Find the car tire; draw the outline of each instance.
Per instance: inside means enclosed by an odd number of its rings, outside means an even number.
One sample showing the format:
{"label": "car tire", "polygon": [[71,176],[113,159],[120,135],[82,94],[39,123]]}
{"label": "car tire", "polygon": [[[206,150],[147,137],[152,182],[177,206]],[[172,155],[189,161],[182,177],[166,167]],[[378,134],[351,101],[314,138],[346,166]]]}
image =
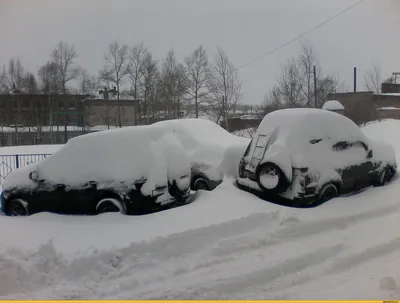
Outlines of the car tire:
{"label": "car tire", "polygon": [[320,190],[318,196],[317,203],[324,203],[337,197],[338,197],[339,193],[338,189],[336,185],[332,183],[326,183]]}
{"label": "car tire", "polygon": [[392,180],[393,176],[394,176],[393,169],[389,167],[387,167],[379,174],[377,182],[374,185],[378,187],[383,186]]}
{"label": "car tire", "polygon": [[204,178],[200,177],[196,179],[195,180],[193,183],[193,190],[195,191],[202,190],[209,191],[210,189],[210,187],[207,180]]}
{"label": "car tire", "polygon": [[7,203],[6,210],[6,215],[11,216],[29,216],[28,205],[26,201],[22,199],[16,198],[17,199],[13,199]]}
{"label": "car tire", "polygon": [[[259,187],[266,193],[279,194],[285,191],[290,185],[286,177],[281,169],[274,163],[269,162],[264,164],[263,164],[257,169],[256,176],[256,180]],[[274,178],[271,179],[272,182],[268,187],[262,179],[266,174]],[[276,178],[276,180],[272,179]]]}
{"label": "car tire", "polygon": [[124,205],[119,199],[115,198],[103,198],[97,203],[96,208],[96,214],[108,213],[113,212],[118,212],[123,214],[127,213],[126,212]]}

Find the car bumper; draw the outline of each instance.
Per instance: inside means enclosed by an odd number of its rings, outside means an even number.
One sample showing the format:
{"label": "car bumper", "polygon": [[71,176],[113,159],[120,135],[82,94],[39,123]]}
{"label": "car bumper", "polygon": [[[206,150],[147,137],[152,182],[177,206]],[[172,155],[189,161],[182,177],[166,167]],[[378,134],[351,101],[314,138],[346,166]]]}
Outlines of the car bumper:
{"label": "car bumper", "polygon": [[236,184],[239,189],[249,192],[259,197],[264,200],[273,202],[277,202],[282,205],[299,206],[297,207],[305,206],[309,205],[313,203],[317,200],[317,194],[308,194],[300,193],[299,196],[292,199],[286,198],[282,196],[278,195],[272,195],[264,192],[259,188],[255,182],[247,178],[236,178]]}

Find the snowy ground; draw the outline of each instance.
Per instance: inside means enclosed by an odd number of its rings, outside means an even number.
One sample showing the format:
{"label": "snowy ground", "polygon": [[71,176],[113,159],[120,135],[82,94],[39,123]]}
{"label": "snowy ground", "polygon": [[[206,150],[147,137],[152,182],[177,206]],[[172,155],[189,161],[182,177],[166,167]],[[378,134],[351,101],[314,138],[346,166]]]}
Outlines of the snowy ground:
{"label": "snowy ground", "polygon": [[[198,192],[192,198],[193,203],[186,206],[145,216],[136,217],[108,214],[93,217],[56,215],[44,213],[24,218],[0,217],[0,299],[376,299],[400,299],[400,287],[400,274],[398,267],[400,260],[400,178],[396,178],[391,184],[381,188],[371,188],[352,196],[338,198],[314,209],[295,209],[266,202],[234,187],[232,179],[228,179],[213,192]],[[365,126],[364,130],[367,135],[393,144],[400,160],[400,121],[389,120]]]}

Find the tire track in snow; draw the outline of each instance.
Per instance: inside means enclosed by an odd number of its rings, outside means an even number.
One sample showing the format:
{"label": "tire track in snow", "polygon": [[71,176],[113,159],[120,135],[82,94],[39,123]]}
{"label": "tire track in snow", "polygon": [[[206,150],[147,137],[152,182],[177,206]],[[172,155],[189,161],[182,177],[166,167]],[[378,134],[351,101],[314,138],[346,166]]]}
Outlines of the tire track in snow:
{"label": "tire track in snow", "polygon": [[354,268],[360,266],[377,258],[386,256],[396,252],[396,251],[400,251],[400,237],[396,238],[383,244],[373,246],[368,248],[364,251],[350,255],[349,255],[333,260],[331,264],[326,268],[317,272],[301,274],[301,275],[296,277],[289,283],[282,283],[272,289],[275,293],[285,289],[289,287],[298,286],[309,283],[314,280],[323,278],[327,276],[332,275],[339,274],[343,272],[350,271]]}
{"label": "tire track in snow", "polygon": [[[179,298],[185,300],[203,298],[201,299],[212,298],[223,298],[244,290],[249,287],[253,287],[257,285],[265,285],[272,282],[277,279],[300,271],[312,266],[323,263],[328,259],[336,256],[345,248],[340,243],[339,245],[331,246],[318,249],[310,253],[304,254],[273,266],[264,268],[247,274],[235,276],[228,279],[213,279],[210,277],[206,284],[210,284],[210,286],[199,286],[195,287],[186,286],[185,290],[173,291],[167,291],[156,296],[152,295],[149,299],[172,299]],[[142,297],[143,294],[138,293],[138,297]],[[183,284],[179,287],[185,287]],[[191,291],[194,287],[196,289]]]}
{"label": "tire track in snow", "polygon": [[211,253],[214,256],[227,256],[227,254],[236,253],[253,249],[259,249],[267,246],[269,247],[280,244],[280,243],[316,235],[334,230],[344,230],[350,225],[357,224],[369,220],[379,218],[400,210],[400,203],[386,207],[348,216],[321,220],[317,220],[309,222],[297,222],[294,220],[290,224],[283,227],[261,237],[255,237],[241,241],[232,241],[228,239],[222,239],[215,247]]}

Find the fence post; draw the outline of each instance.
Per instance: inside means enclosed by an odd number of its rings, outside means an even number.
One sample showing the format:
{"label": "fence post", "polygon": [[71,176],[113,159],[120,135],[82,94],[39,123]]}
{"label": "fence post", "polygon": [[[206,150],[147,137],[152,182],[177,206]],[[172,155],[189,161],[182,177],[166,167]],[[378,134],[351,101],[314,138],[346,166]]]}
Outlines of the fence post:
{"label": "fence post", "polygon": [[16,155],[16,167],[18,170],[19,166],[19,155]]}

